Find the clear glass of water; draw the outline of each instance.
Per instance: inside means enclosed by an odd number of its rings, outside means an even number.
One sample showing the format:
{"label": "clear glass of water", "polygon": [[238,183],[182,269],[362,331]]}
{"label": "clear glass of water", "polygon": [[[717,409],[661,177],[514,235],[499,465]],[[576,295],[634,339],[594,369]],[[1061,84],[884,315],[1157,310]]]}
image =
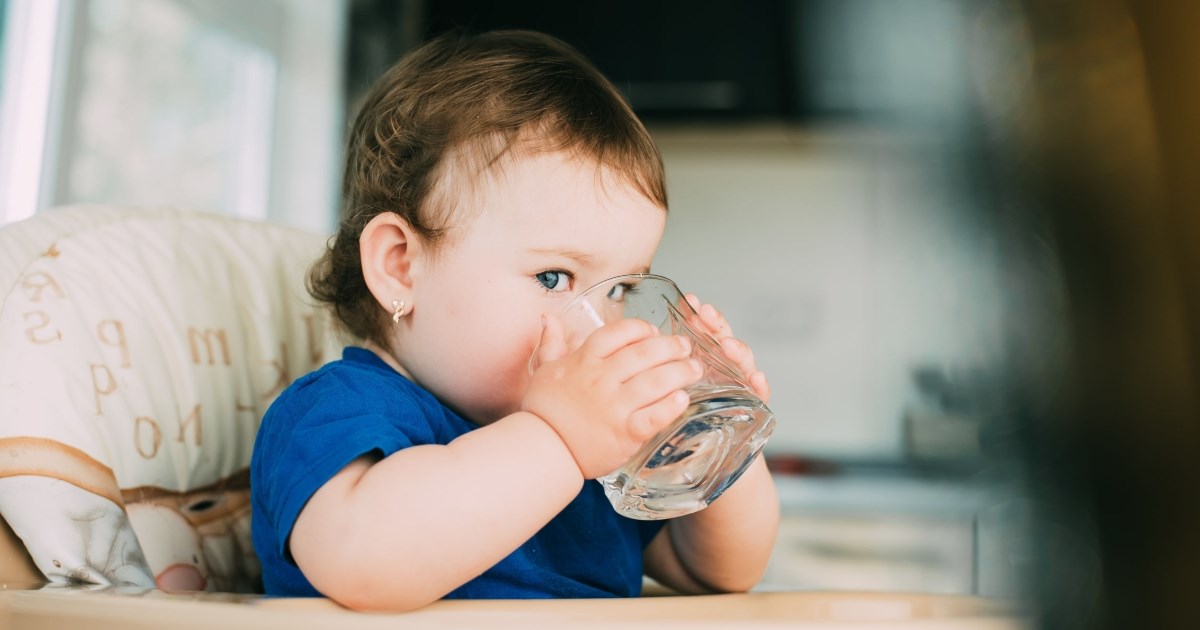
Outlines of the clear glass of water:
{"label": "clear glass of water", "polygon": [[679,517],[707,507],[738,479],[761,451],[777,424],[771,410],[754,394],[745,375],[723,355],[718,342],[705,332],[698,315],[672,281],[659,275],[635,274],[611,278],[590,287],[565,307],[562,315],[569,349],[576,349],[597,328],[622,318],[636,317],[655,325],[661,333],[688,337],[692,343],[692,356],[704,365],[703,376],[687,390],[691,403],[684,413],[664,430],[649,440],[624,466],[599,479],[613,507],[624,516],[645,521]]}

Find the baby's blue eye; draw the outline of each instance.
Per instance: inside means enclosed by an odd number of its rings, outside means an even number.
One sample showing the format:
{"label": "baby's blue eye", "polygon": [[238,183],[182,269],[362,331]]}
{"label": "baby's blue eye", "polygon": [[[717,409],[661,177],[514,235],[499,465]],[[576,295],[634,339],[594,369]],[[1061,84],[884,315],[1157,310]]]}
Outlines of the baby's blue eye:
{"label": "baby's blue eye", "polygon": [[571,276],[568,272],[555,270],[553,271],[546,271],[538,273],[535,277],[539,284],[548,291],[557,292],[569,290]]}

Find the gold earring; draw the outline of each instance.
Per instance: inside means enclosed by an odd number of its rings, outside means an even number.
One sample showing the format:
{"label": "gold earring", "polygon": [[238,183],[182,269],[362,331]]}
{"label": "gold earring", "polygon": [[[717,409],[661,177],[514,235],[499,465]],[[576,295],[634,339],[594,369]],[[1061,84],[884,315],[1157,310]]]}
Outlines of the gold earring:
{"label": "gold earring", "polygon": [[405,307],[405,301],[401,300],[393,300],[392,305],[394,309],[392,316],[393,322],[398,324],[405,313],[404,311]]}

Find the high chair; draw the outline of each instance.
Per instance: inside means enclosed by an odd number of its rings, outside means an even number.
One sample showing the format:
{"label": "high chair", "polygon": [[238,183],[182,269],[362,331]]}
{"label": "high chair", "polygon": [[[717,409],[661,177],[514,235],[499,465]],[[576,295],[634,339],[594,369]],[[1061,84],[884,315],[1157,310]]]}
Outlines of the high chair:
{"label": "high chair", "polygon": [[0,578],[252,592],[260,576],[249,538],[249,460],[259,418],[276,395],[294,379],[336,355],[338,346],[323,314],[303,290],[304,271],[322,250],[322,237],[280,226],[169,208],[139,209],[89,205],[55,209],[0,230],[0,515],[6,523]]}

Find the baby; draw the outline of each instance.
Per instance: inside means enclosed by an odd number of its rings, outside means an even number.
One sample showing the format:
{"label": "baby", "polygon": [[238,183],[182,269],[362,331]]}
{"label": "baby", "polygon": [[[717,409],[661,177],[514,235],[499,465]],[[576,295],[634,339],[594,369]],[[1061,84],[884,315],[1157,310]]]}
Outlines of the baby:
{"label": "baby", "polygon": [[[698,379],[701,367],[688,358],[688,341],[631,318],[600,327],[580,348],[568,352],[558,312],[587,286],[616,275],[647,272],[666,225],[666,191],[661,157],[647,132],[614,87],[579,53],[553,37],[531,32],[505,31],[432,40],[407,54],[376,83],[365,100],[349,138],[344,187],[344,215],[338,233],[310,276],[310,290],[362,346],[345,348],[343,358],[297,380],[274,402],[261,423],[252,461],[253,536],[268,595],[329,597],[346,606],[366,610],[410,610],[442,598],[529,598],[637,596],[645,574],[683,593],[743,591],[755,585],[765,570],[780,518],[775,487],[761,458],[706,510],[666,522],[625,519],[612,509],[595,479],[616,469],[689,406],[683,389]],[[702,320],[765,401],[769,388],[748,347],[733,338],[721,314],[689,295]],[[530,375],[530,356],[537,348],[538,368]]]}

